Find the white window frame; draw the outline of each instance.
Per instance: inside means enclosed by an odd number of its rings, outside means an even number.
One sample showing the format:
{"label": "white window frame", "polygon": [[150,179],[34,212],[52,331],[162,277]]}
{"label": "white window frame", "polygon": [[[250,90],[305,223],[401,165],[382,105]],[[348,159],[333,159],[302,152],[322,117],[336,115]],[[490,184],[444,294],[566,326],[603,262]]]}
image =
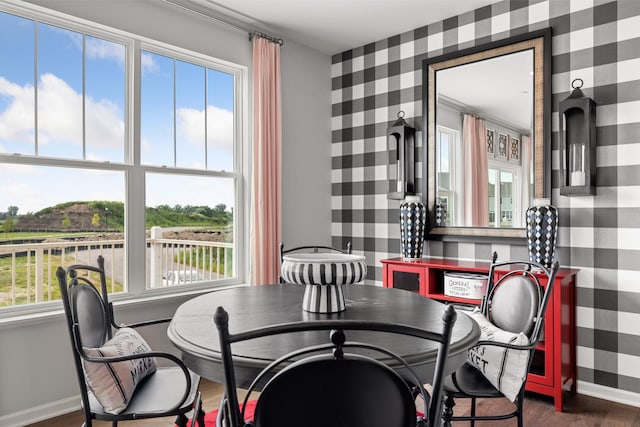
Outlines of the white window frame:
{"label": "white window frame", "polygon": [[[14,155],[0,152],[0,163],[40,166],[52,166],[125,172],[125,178],[125,273],[125,283],[127,291],[113,295],[113,300],[120,300],[167,296],[217,289],[223,286],[246,283],[249,269],[249,234],[247,229],[249,222],[249,198],[250,166],[248,90],[249,85],[247,67],[236,64],[79,18],[26,3],[1,2],[0,11],[125,45],[126,50],[125,71],[125,148],[124,163],[40,157],[35,155]],[[228,73],[234,75],[234,171],[216,171],[141,165],[140,110],[141,50],[147,50]],[[234,182],[235,203],[234,208],[234,247],[233,256],[235,278],[209,283],[172,287],[145,289],[145,263],[128,262],[128,260],[146,259],[146,242],[139,230],[146,230],[145,209],[145,175],[149,172],[232,178]],[[4,308],[0,309],[0,319],[58,310],[61,305],[60,300]]]}
{"label": "white window frame", "polygon": [[[490,159],[488,163],[488,170],[497,170],[497,180],[495,188],[495,204],[494,208],[496,213],[496,222],[489,225],[493,227],[499,227],[501,202],[500,185],[500,173],[504,171],[512,174],[514,178],[512,185],[514,191],[512,203],[512,209],[514,213],[521,212],[522,200],[522,194],[521,181],[522,167],[513,165],[502,161]],[[517,215],[513,215],[512,221],[513,221],[512,228],[522,228],[522,219]]]}
{"label": "white window frame", "polygon": [[[457,188],[462,188],[457,185],[463,182],[463,177],[462,173],[464,168],[460,135],[459,130],[454,129],[439,125],[438,124],[436,132],[436,140],[439,141],[441,133],[449,134],[449,153],[450,185],[450,190],[445,192],[448,194],[447,218],[447,222],[451,224],[446,226],[454,226],[457,224],[462,224],[463,218],[463,209],[459,208],[463,206],[462,191],[456,191]],[[437,196],[438,190],[435,191]]]}

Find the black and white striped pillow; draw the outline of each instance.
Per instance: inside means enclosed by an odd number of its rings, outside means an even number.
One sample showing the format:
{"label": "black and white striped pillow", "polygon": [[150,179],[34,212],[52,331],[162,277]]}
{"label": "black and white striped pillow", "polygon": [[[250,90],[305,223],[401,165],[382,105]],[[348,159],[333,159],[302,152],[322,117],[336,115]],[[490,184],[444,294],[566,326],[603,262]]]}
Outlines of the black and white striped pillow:
{"label": "black and white striped pillow", "polygon": [[[88,387],[107,413],[116,414],[121,412],[127,407],[136,387],[142,379],[156,371],[156,362],[154,357],[111,363],[99,363],[83,361],[84,370]],[[114,335],[112,339],[108,341],[100,348],[84,348],[85,353],[92,357],[111,357],[124,356],[149,352],[152,350],[145,340],[133,328],[120,328]]]}
{"label": "black and white striped pillow", "polygon": [[[475,367],[499,390],[510,400],[514,401],[527,375],[529,355],[529,350],[519,350],[487,345],[482,345],[471,348],[468,352],[468,362]],[[480,341],[493,341],[518,345],[529,345],[529,338],[523,333],[514,333],[503,330],[493,325],[477,308],[472,312],[467,314],[478,323],[481,330]]]}

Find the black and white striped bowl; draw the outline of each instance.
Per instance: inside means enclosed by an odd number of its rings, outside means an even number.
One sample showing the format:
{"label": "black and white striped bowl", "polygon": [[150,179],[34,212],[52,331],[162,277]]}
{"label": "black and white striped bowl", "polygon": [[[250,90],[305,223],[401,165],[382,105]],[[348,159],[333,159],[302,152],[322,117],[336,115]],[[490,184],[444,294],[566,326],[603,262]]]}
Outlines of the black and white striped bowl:
{"label": "black and white striped bowl", "polygon": [[363,281],[366,276],[367,267],[364,256],[351,254],[331,253],[299,253],[284,256],[281,268],[281,274],[286,283],[306,285],[303,303],[303,309],[308,312],[321,313],[333,313],[342,311],[346,308],[343,294],[342,285],[357,283]]}

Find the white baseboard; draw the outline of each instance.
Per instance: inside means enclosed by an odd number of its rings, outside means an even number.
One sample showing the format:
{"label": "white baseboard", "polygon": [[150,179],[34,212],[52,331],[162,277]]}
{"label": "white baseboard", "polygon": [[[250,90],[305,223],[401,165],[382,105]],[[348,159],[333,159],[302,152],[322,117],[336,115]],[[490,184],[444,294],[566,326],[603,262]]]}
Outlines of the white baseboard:
{"label": "white baseboard", "polygon": [[640,408],[640,394],[632,392],[604,386],[582,381],[577,381],[577,393],[623,404]]}
{"label": "white baseboard", "polygon": [[76,411],[80,409],[80,396],[78,395],[41,405],[17,412],[6,415],[0,416],[0,426],[7,427],[20,427],[62,415],[71,412]]}

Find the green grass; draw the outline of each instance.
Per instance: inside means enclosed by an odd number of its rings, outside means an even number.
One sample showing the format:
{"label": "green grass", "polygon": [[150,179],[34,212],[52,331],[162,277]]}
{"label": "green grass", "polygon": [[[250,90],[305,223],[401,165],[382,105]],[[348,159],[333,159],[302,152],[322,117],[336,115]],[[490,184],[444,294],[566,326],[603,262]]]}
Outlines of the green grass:
{"label": "green grass", "polygon": [[[35,263],[35,257],[31,257],[31,268],[29,274],[27,270],[27,257],[16,257],[16,272],[15,305],[12,301],[11,292],[12,274],[11,276],[12,262],[12,257],[0,258],[0,307],[27,304],[28,296],[30,297],[30,303],[35,303],[36,299],[35,276],[36,278]],[[57,279],[55,275],[55,269],[62,264],[62,260],[61,256],[51,255],[45,254],[43,260],[44,276],[43,297],[42,302],[60,300],[60,292]],[[111,278],[107,277],[107,287],[110,292],[120,292],[124,290],[122,284],[117,282],[113,282]],[[75,262],[75,258],[67,257],[64,265],[69,265]],[[89,277],[93,283],[99,283],[99,277],[97,274]],[[27,279],[30,274],[31,278],[31,287],[27,290]],[[51,257],[51,272],[48,271],[49,261]]]}
{"label": "green grass", "polygon": [[[207,271],[216,272],[221,275],[232,276],[233,254],[231,248],[219,248],[220,260],[220,271],[217,271],[218,267],[217,256],[218,252],[217,248],[200,247],[187,250],[182,250],[174,257],[174,261],[178,263],[188,265],[192,268],[196,268],[196,259],[198,259],[199,267]],[[225,250],[229,249],[229,255],[225,258]],[[211,261],[212,260],[213,266],[210,262],[210,252],[213,250]]]}
{"label": "green grass", "polygon": [[[61,232],[38,232],[35,231],[31,232],[12,232],[8,233],[0,232],[0,241],[8,242],[18,240],[44,239],[53,238],[62,238],[71,236],[79,233]],[[101,234],[98,232],[94,233],[81,233],[83,236],[88,235]]]}

